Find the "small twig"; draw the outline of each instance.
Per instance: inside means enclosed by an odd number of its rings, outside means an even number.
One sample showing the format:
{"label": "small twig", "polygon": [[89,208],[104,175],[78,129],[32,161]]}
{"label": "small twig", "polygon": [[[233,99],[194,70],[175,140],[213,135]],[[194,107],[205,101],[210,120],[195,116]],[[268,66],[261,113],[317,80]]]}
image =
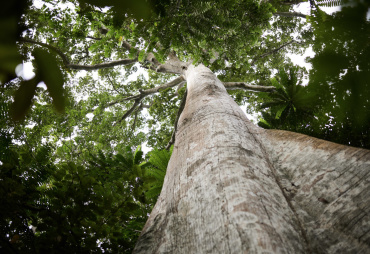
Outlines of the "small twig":
{"label": "small twig", "polygon": [[112,81],[109,75],[108,74],[107,78],[109,82],[112,86],[114,90],[115,91],[119,94],[123,96],[126,96],[120,92],[120,90],[119,92],[115,86],[114,82]]}
{"label": "small twig", "polygon": [[86,36],[86,38],[96,40],[101,40],[101,38],[92,37],[90,36]]}

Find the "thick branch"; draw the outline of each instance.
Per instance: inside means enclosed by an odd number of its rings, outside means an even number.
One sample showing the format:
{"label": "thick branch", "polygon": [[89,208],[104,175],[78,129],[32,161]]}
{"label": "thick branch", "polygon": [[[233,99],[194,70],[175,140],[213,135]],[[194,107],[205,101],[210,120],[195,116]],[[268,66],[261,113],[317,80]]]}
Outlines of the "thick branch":
{"label": "thick branch", "polygon": [[82,70],[96,70],[104,68],[108,68],[121,65],[126,65],[133,64],[137,62],[137,58],[133,59],[125,59],[108,62],[99,64],[91,65],[87,65],[69,64],[65,66],[71,69]]}
{"label": "thick branch", "polygon": [[155,70],[158,72],[168,73],[179,74],[183,74],[191,63],[192,61],[187,62],[183,62],[179,60],[173,50],[169,55],[169,58],[164,64],[160,64]]}
{"label": "thick branch", "polygon": [[122,39],[121,44],[122,46],[128,50],[129,50],[133,47],[126,41],[123,41]]}
{"label": "thick branch", "polygon": [[71,69],[82,70],[95,70],[104,68],[108,68],[120,65],[128,65],[137,62],[137,58],[133,59],[125,59],[108,62],[99,64],[91,65],[84,65],[74,64],[70,63],[70,62],[67,56],[61,50],[54,46],[44,43],[25,38],[23,38],[19,40],[22,42],[31,43],[45,47],[57,53],[62,59],[65,66],[66,67]]}
{"label": "thick branch", "polygon": [[90,36],[86,36],[86,38],[96,40],[101,40],[101,38],[94,37]]}
{"label": "thick branch", "polygon": [[254,58],[254,59],[251,64],[252,65],[254,65],[257,60],[258,62],[258,60],[263,58],[269,55],[277,53],[279,51],[285,47],[289,45],[294,43],[297,44],[304,44],[293,40],[290,41],[284,44],[279,47],[274,49],[259,56]]}
{"label": "thick branch", "polygon": [[229,90],[236,89],[241,89],[253,91],[262,92],[272,92],[276,91],[276,88],[273,86],[265,86],[255,85],[251,85],[241,82],[225,82],[223,83],[225,87],[225,88]]}
{"label": "thick branch", "polygon": [[295,12],[276,12],[272,15],[276,16],[289,17],[297,17],[306,18],[307,15],[301,13]]}
{"label": "thick branch", "polygon": [[[152,64],[156,67],[160,66],[161,65],[159,61],[155,58],[154,54],[150,52],[146,58],[146,60]],[[153,69],[155,69],[154,67]]]}
{"label": "thick branch", "polygon": [[177,130],[178,121],[182,112],[184,108],[186,103],[187,91],[188,90],[186,90],[182,99],[180,105],[175,121],[174,126],[174,130],[171,137],[170,141],[168,143],[165,148],[167,150],[169,150],[172,144],[174,144],[175,140],[175,138]]}

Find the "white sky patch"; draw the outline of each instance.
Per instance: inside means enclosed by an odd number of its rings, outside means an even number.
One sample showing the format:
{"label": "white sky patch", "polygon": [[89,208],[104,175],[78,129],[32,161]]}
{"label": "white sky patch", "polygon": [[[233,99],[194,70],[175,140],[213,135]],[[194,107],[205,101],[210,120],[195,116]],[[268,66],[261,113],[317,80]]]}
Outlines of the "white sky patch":
{"label": "white sky patch", "polygon": [[152,148],[151,148],[147,146],[148,142],[146,141],[141,145],[141,149],[143,152],[145,156],[148,152],[152,151]]}
{"label": "white sky patch", "polygon": [[[56,7],[54,5],[50,3],[46,3],[42,1],[38,0],[34,0],[33,2],[33,6],[39,9],[41,9],[42,8],[44,4],[49,7],[52,8]],[[63,10],[68,8],[71,9],[75,9],[75,5],[74,4],[69,2],[63,3],[64,2],[59,2],[56,6],[60,7]]]}
{"label": "white sky patch", "polygon": [[35,126],[36,126],[36,123],[34,122],[30,122],[29,124],[24,127],[28,128],[32,128],[31,129]]}
{"label": "white sky patch", "polygon": [[[296,13],[297,12],[307,15],[310,15],[311,13],[310,3],[308,2],[303,2],[294,6],[293,9]],[[341,11],[342,7],[340,6],[331,7],[319,6],[320,9],[326,13],[330,15],[331,14],[335,12]]]}
{"label": "white sky patch", "polygon": [[33,67],[31,62],[25,62],[27,63],[20,64],[15,68],[15,72],[18,77],[22,77],[25,80],[29,80],[35,77],[35,73],[33,71]]}
{"label": "white sky patch", "polygon": [[[147,70],[141,67],[140,62],[139,64],[138,62],[133,65],[136,67],[137,67],[137,71],[130,75],[127,80],[126,79],[124,83],[127,84],[128,82],[135,81],[138,79],[138,76],[143,75],[144,75],[145,79],[148,80],[149,80],[149,76]],[[125,74],[123,73],[122,73],[123,75]]]}
{"label": "white sky patch", "polygon": [[292,60],[293,64],[298,65],[302,67],[304,67],[308,70],[309,70],[313,67],[312,66],[311,64],[306,62],[305,59],[308,57],[314,57],[315,53],[313,52],[312,47],[309,47],[305,52],[303,55],[292,54],[288,53],[287,56]]}
{"label": "white sky patch", "polygon": [[42,81],[39,83],[38,83],[37,87],[40,87],[44,89],[45,90],[47,90],[47,88],[46,84]]}
{"label": "white sky patch", "polygon": [[310,5],[310,3],[308,2],[304,2],[293,6],[293,10],[296,12],[298,12],[306,15],[310,15],[311,10]]}
{"label": "white sky patch", "polygon": [[86,114],[87,119],[88,117],[88,122],[91,122],[93,120],[94,116],[94,114],[93,113],[90,113]]}

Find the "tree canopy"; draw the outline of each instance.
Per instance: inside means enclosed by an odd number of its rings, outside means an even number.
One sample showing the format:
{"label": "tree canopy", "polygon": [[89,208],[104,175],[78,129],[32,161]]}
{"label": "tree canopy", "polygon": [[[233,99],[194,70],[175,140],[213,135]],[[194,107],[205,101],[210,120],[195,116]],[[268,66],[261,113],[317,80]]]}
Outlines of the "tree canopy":
{"label": "tree canopy", "polygon": [[[311,1],[311,16],[293,12],[294,3],[283,1],[226,0],[218,1],[156,1],[111,1],[108,6],[105,1],[95,0],[41,1],[18,1],[2,4],[0,22],[2,30],[0,49],[0,79],[1,85],[0,116],[0,180],[1,201],[0,247],[10,253],[130,253],[140,232],[159,194],[169,159],[174,130],[186,96],[186,85],[181,74],[182,63],[204,64],[216,73],[234,99],[241,105],[247,104],[247,113],[261,112],[258,124],[265,128],[275,128],[296,131],[343,144],[370,148],[369,67],[369,35],[368,4],[354,1],[352,5],[342,7],[342,11],[329,15],[322,11],[318,3]],[[286,53],[300,54],[311,45],[316,54],[310,60],[313,69],[308,71],[292,63]],[[14,69],[21,62],[32,61],[36,77],[28,80],[14,74]],[[144,155],[142,151],[142,144],[154,150]]]}

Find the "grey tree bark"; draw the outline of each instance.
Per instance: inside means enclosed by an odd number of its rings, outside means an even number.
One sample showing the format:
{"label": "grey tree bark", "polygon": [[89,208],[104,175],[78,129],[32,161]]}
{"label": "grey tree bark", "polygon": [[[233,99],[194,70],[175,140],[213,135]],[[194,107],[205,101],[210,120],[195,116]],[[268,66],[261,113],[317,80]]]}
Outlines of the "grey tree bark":
{"label": "grey tree bark", "polygon": [[343,146],[299,134],[283,131],[261,129],[252,124],[228,94],[224,86],[210,70],[201,65],[196,67],[190,64],[185,72],[188,90],[186,105],[179,120],[174,149],[169,165],[161,194],[144,228],[133,253],[313,253],[370,253],[370,220],[369,216],[370,198],[370,151]]}

